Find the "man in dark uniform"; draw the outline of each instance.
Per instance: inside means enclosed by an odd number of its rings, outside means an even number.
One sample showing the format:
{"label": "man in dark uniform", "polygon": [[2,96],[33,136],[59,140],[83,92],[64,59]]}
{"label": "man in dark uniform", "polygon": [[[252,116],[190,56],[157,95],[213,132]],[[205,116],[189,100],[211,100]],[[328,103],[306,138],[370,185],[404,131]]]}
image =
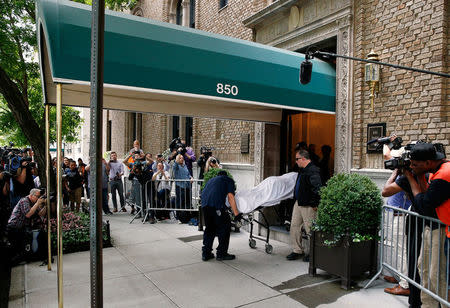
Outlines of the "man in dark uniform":
{"label": "man in dark uniform", "polygon": [[215,257],[212,251],[212,247],[215,236],[217,235],[219,243],[217,250],[217,255],[216,259],[220,261],[225,260],[234,260],[236,255],[228,254],[228,250],[230,235],[231,221],[226,209],[225,201],[228,197],[228,201],[235,216],[239,216],[239,214],[234,197],[235,191],[235,182],[228,176],[226,171],[220,171],[217,176],[209,180],[206,184],[201,195],[202,209],[206,227],[204,232],[202,252],[202,260],[207,261]]}

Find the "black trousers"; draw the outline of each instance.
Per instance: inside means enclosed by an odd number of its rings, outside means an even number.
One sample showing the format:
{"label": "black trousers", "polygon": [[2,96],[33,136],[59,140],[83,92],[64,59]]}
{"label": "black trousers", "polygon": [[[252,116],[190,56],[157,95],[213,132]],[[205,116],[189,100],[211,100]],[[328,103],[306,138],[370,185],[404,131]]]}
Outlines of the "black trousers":
{"label": "black trousers", "polygon": [[225,209],[219,210],[219,213],[215,208],[208,206],[204,206],[202,210],[205,222],[205,229],[203,239],[203,247],[202,249],[203,255],[207,255],[212,252],[212,247],[215,236],[219,237],[218,238],[219,244],[217,248],[217,256],[225,256],[228,251],[230,236],[231,221],[229,216]]}
{"label": "black trousers", "polygon": [[[408,216],[407,220],[406,233],[408,241],[408,277],[414,281],[419,284],[421,280],[418,267],[418,258],[419,258],[422,240],[423,220],[414,216]],[[409,287],[410,293],[408,301],[410,307],[414,308],[421,307],[421,301],[420,297],[421,291],[416,287],[409,282]]]}

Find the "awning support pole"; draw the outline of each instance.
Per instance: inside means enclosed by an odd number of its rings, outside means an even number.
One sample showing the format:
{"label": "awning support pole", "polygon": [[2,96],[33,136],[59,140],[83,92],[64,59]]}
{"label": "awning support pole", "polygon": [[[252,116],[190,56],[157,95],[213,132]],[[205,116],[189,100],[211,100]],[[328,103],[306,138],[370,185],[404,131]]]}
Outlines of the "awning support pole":
{"label": "awning support pole", "polygon": [[50,220],[51,216],[50,191],[50,174],[51,170],[50,151],[49,152],[50,144],[50,105],[46,103],[45,106],[45,124],[46,136],[45,143],[46,149],[45,153],[46,157],[46,175],[47,183],[46,187],[47,197],[46,203],[47,209],[47,238],[48,246],[47,267],[48,271],[52,271],[51,264],[52,255],[51,252],[51,224]]}
{"label": "awning support pole", "polygon": [[57,206],[57,272],[58,294],[58,307],[63,308],[63,263],[62,259],[63,255],[62,230],[62,215],[63,207],[62,184],[62,85],[57,83],[56,88],[56,98],[57,102],[56,107],[56,115],[57,137]]}
{"label": "awning support pole", "polygon": [[90,253],[91,301],[91,307],[103,307],[103,269],[102,250],[103,246],[102,227],[102,146],[103,102],[103,82],[104,52],[104,31],[105,9],[104,0],[92,0],[92,7],[91,54],[91,92],[90,101],[91,123],[90,148],[89,152],[90,160],[90,181],[91,185],[90,196]]}

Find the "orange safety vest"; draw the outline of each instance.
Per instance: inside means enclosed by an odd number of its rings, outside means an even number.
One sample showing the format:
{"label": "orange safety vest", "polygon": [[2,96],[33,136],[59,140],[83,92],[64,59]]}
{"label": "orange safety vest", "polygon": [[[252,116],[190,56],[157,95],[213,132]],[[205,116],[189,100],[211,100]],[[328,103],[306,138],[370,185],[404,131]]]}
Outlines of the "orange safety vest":
{"label": "orange safety vest", "polygon": [[[436,212],[438,217],[441,221],[447,225],[447,237],[449,237],[450,239],[450,199],[445,200],[441,205],[436,208]],[[434,180],[441,179],[445,181],[450,182],[450,162],[446,162],[441,165],[441,166],[438,171],[430,176],[430,182]]]}

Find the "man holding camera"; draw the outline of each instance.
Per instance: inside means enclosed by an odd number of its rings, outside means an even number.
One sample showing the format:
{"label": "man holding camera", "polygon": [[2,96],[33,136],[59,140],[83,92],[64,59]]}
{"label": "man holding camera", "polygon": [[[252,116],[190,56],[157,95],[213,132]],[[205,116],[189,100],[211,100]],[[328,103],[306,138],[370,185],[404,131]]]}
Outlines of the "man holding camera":
{"label": "man holding camera", "polygon": [[119,195],[120,203],[122,212],[126,212],[125,205],[125,201],[124,197],[122,177],[124,173],[124,168],[122,163],[117,160],[117,152],[111,152],[110,159],[108,163],[108,166],[110,170],[109,175],[109,181],[111,192],[113,204],[113,212],[118,212],[117,202],[117,198],[116,193],[120,194]]}
{"label": "man holding camera", "polygon": [[164,166],[162,162],[158,162],[157,165],[157,171],[153,175],[152,180],[156,182],[156,197],[157,204],[159,208],[163,208],[167,206],[167,205],[170,200],[170,195],[171,185],[169,172],[164,170]]}
{"label": "man holding camera", "polygon": [[[437,150],[433,144],[429,143],[418,143],[412,149],[410,155],[411,162],[410,167],[415,175],[422,175],[426,173],[431,173],[429,179],[429,184],[421,177],[415,178],[411,172],[406,170],[405,175],[409,182],[414,198],[414,204],[418,213],[425,216],[437,217],[448,226],[442,228],[426,225],[423,231],[423,249],[419,257],[419,263],[423,271],[423,286],[441,297],[445,299],[447,295],[446,284],[446,258],[444,248],[446,236],[450,237],[450,233],[448,229],[450,224],[450,162],[445,160],[445,155]],[[435,307],[439,303],[426,293],[422,292],[421,297],[422,303],[422,307]],[[439,285],[439,289],[437,289],[436,280]]]}
{"label": "man holding camera", "polygon": [[168,163],[165,160],[162,154],[157,154],[156,161],[152,166],[153,171],[154,173],[158,171],[158,164],[161,163],[163,164],[164,171],[170,172],[170,167]]}
{"label": "man holding camera", "polygon": [[181,154],[183,157],[184,162],[186,165],[190,175],[191,176],[193,175],[193,171],[192,166],[194,161],[195,162],[196,161],[196,157],[194,151],[191,147],[187,146],[185,140],[180,138],[179,138],[172,140],[172,141],[169,147],[170,147],[172,151],[172,155],[170,156],[169,160],[172,160],[177,158],[177,156]]}
{"label": "man holding camera", "polygon": [[[129,180],[133,181],[132,188],[136,203],[141,205],[143,212],[145,212],[147,207],[147,197],[145,193],[145,184],[150,181],[151,181],[153,173],[151,167],[147,165],[143,158],[134,160],[136,161],[132,164],[129,164],[128,161],[124,162],[131,170],[129,177]],[[151,211],[150,223],[155,223],[154,217],[154,213]],[[132,207],[132,215],[134,212],[134,207]]]}
{"label": "man holding camera", "polygon": [[20,166],[17,170],[16,174],[12,178],[12,186],[10,187],[11,193],[11,207],[14,207],[20,199],[28,195],[28,194],[35,186],[33,178],[33,173],[37,173],[32,170],[36,168],[36,163],[31,161],[31,158],[24,158],[20,160]]}
{"label": "man holding camera", "polygon": [[7,226],[9,241],[13,246],[13,252],[20,257],[24,252],[26,231],[32,228],[41,227],[42,222],[41,217],[45,216],[46,212],[46,198],[41,196],[41,190],[37,189],[31,189],[29,195],[21,199],[16,205],[13,210]]}

